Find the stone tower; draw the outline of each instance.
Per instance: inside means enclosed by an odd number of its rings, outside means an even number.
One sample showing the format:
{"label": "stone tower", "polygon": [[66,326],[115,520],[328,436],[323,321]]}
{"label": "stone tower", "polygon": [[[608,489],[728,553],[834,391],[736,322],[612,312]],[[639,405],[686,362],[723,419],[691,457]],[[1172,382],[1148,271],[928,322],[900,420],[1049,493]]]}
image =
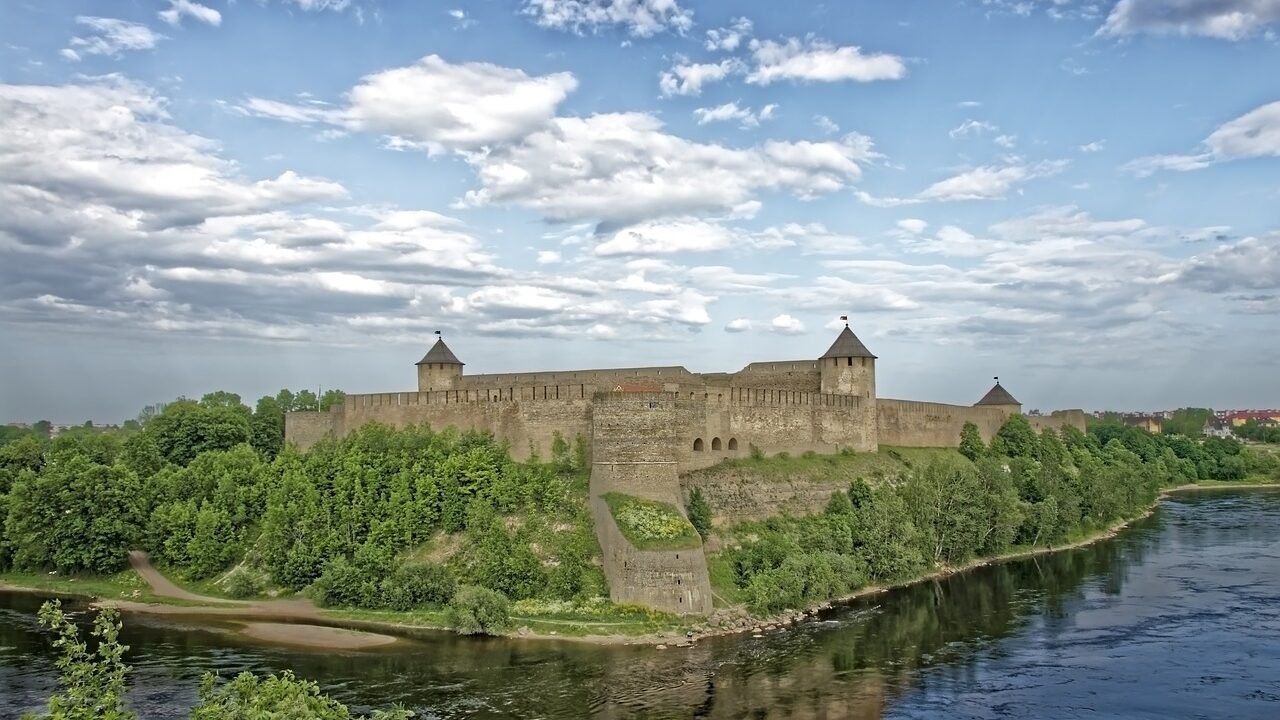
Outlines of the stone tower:
{"label": "stone tower", "polygon": [[873,409],[876,395],[875,388],[875,357],[857,337],[847,324],[830,348],[819,360],[821,375],[821,392],[856,396],[869,400],[869,404]]}
{"label": "stone tower", "polygon": [[995,385],[976,403],[974,407],[992,407],[999,408],[1005,411],[1006,416],[1021,413],[1021,405],[1000,383],[997,376]]}
{"label": "stone tower", "polygon": [[442,338],[438,338],[434,345],[417,364],[418,386],[419,393],[434,390],[449,390],[456,389],[460,383],[464,365],[445,344]]}

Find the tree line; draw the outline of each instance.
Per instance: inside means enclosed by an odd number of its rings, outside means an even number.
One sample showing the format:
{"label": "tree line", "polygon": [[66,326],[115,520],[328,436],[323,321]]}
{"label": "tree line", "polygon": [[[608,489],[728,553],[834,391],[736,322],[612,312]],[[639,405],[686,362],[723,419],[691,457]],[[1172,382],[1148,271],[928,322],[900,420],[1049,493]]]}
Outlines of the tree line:
{"label": "tree line", "polygon": [[1201,480],[1239,480],[1249,471],[1238,442],[1214,439],[1200,442],[1185,437],[1158,435],[1116,423],[1096,424],[1086,433],[1072,427],[1036,433],[1023,416],[1012,416],[987,445],[974,425],[964,425],[959,450],[965,459],[939,460],[916,467],[899,454],[907,469],[898,476],[854,480],[848,490],[834,494],[823,513],[803,517],[782,516],[738,525],[730,534],[739,541],[718,557],[743,599],[757,612],[770,613],[844,595],[870,584],[892,583],[917,577],[941,567],[956,567],[974,558],[994,556],[1015,549],[1061,544],[1100,531],[1149,507],[1163,487]]}
{"label": "tree line", "polygon": [[[304,453],[283,444],[283,412],[325,405],[324,397],[284,391],[248,409],[234,393],[213,392],[196,401],[178,400],[149,413],[138,430],[112,433],[67,432],[50,441],[27,435],[0,446],[0,515],[4,520],[0,568],[105,574],[124,569],[129,549],[147,549],[162,568],[188,580],[216,579],[230,595],[252,596],[271,588],[308,591],[319,604],[401,610],[448,607],[459,597],[469,606],[452,611],[461,631],[477,632],[501,629],[507,601],[534,598],[573,600],[608,595],[585,498],[587,461],[584,441],[556,438],[550,458],[514,463],[508,449],[486,434],[415,427],[396,429],[371,423],[341,439],[327,439]],[[431,541],[449,535],[447,552],[433,553]]]}

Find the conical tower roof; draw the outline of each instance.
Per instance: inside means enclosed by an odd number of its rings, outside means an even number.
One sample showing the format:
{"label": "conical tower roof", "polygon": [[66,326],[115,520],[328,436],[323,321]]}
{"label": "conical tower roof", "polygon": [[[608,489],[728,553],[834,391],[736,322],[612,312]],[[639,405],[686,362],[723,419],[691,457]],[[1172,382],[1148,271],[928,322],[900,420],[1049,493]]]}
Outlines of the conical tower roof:
{"label": "conical tower roof", "polygon": [[438,338],[436,342],[421,360],[415,365],[432,364],[446,364],[465,365],[454,354],[445,343],[442,338]]}
{"label": "conical tower roof", "polygon": [[828,351],[818,359],[853,357],[868,358],[874,359],[876,358],[846,325]]}
{"label": "conical tower roof", "polygon": [[976,403],[977,406],[992,405],[1021,405],[997,380],[995,385],[991,389],[981,400]]}

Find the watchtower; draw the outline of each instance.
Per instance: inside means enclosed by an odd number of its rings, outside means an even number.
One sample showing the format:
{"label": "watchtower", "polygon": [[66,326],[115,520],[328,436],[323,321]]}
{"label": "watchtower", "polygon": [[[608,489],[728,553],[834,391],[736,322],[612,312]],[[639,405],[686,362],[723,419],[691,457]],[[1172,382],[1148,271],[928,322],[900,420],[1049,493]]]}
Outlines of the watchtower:
{"label": "watchtower", "polygon": [[857,337],[847,324],[830,348],[819,360],[821,375],[821,392],[856,396],[874,401],[876,396],[875,385],[875,357]]}
{"label": "watchtower", "polygon": [[462,377],[464,365],[447,346],[441,337],[436,342],[421,360],[417,363],[418,387],[419,393],[434,390],[449,390],[456,389]]}
{"label": "watchtower", "polygon": [[993,407],[1003,409],[1006,415],[1012,415],[1021,413],[1021,404],[1001,385],[998,377],[996,377],[994,386],[976,403],[974,407]]}

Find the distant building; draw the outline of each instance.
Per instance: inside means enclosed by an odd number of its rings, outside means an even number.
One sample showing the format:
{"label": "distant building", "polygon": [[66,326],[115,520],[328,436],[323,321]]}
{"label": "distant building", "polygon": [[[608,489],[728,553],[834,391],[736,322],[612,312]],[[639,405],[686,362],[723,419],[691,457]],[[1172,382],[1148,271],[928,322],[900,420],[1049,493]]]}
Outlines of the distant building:
{"label": "distant building", "polygon": [[1232,426],[1239,427],[1251,420],[1261,423],[1270,421],[1273,422],[1280,422],[1280,410],[1246,410],[1242,411],[1229,411],[1225,414],[1225,418]]}
{"label": "distant building", "polygon": [[1159,434],[1162,429],[1162,418],[1158,415],[1133,414],[1123,417],[1122,420],[1125,425],[1141,428],[1155,434]]}
{"label": "distant building", "polygon": [[1203,429],[1203,433],[1205,437],[1211,437],[1229,439],[1234,437],[1234,433],[1231,424],[1224,419],[1215,418],[1207,421]]}

